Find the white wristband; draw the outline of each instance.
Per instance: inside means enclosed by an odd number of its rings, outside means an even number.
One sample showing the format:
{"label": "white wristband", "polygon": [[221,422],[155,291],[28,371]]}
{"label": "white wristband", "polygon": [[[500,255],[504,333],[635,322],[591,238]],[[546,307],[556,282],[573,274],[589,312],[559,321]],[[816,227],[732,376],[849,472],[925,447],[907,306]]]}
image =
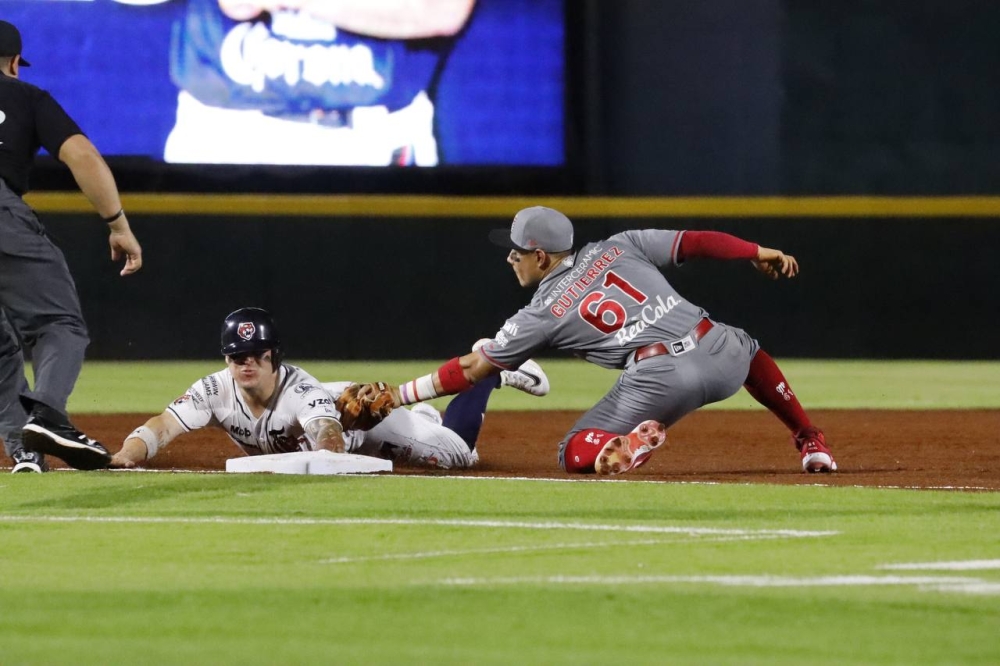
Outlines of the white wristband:
{"label": "white wristband", "polygon": [[159,439],[151,429],[144,425],[138,427],[127,436],[126,440],[133,438],[137,438],[143,441],[146,446],[146,460],[150,459],[156,455],[160,447]]}
{"label": "white wristband", "polygon": [[408,405],[439,397],[439,395],[435,390],[433,380],[433,374],[429,374],[424,376],[403,384],[399,386],[402,405]]}

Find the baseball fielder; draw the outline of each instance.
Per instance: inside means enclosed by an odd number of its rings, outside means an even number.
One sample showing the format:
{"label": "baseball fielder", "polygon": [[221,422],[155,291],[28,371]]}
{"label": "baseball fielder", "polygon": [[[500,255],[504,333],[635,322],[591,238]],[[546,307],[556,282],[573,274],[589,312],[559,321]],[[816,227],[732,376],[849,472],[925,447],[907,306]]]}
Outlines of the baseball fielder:
{"label": "baseball fielder", "polygon": [[491,232],[491,241],[511,250],[507,259],[522,287],[536,288],[531,303],[509,318],[494,339],[475,352],[448,361],[435,372],[397,387],[396,403],[404,405],[460,391],[496,373],[514,367],[546,347],[567,350],[599,366],[623,370],[612,390],[578,420],[559,446],[559,463],[569,473],[618,474],[642,465],[666,439],[666,428],[701,406],[732,396],[742,385],[790,429],[805,472],[831,472],[837,468],[822,431],[813,426],[777,365],[747,332],[710,319],[707,312],[678,294],[660,270],[678,268],[685,260],[704,257],[747,260],[772,280],[798,274],[798,263],[792,256],[718,232],[700,231],[631,230],[573,251],[573,226],[565,214],[540,206],[518,211],[510,228]]}
{"label": "baseball fielder", "polygon": [[370,430],[343,430],[337,399],[352,382],[321,383],[299,367],[283,363],[280,339],[270,314],[258,308],[242,308],[230,314],[223,323],[222,350],[228,369],[201,378],[162,412],[128,435],[121,450],[112,457],[110,467],[131,468],[154,456],[181,433],[209,426],[221,428],[247,455],[253,455],[323,449],[386,458],[402,464],[443,469],[471,468],[479,460],[476,443],[490,393],[498,385],[513,386],[539,396],[548,391],[548,381],[540,367],[532,361],[525,365],[525,372],[512,371],[491,386],[486,383],[457,397],[450,403],[444,418],[430,405],[418,405],[412,410],[396,409]]}

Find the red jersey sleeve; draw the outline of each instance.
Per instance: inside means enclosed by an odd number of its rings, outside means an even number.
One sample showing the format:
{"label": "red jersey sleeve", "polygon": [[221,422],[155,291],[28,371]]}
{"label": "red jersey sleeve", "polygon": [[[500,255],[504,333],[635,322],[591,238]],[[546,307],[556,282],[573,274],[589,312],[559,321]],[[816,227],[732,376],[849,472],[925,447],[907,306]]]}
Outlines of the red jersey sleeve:
{"label": "red jersey sleeve", "polygon": [[741,239],[726,233],[711,231],[685,231],[681,238],[677,260],[682,261],[689,258],[702,257],[721,259],[745,259],[749,260],[757,258],[758,245]]}

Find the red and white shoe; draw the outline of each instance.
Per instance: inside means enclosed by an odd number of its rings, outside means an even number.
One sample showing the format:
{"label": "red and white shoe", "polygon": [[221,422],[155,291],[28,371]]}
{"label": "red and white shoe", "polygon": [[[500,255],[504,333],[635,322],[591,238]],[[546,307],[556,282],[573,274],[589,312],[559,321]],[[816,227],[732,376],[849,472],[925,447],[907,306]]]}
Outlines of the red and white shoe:
{"label": "red and white shoe", "polygon": [[620,435],[609,440],[602,449],[595,462],[595,471],[601,475],[610,475],[619,474],[643,465],[649,458],[653,451],[665,443],[667,438],[666,427],[662,424],[653,420],[648,420],[641,423],[627,435]]}
{"label": "red and white shoe", "polygon": [[830,450],[826,445],[824,433],[816,427],[809,427],[801,430],[793,436],[793,441],[796,447],[800,452],[803,471],[809,473],[828,473],[837,471],[837,465]]}

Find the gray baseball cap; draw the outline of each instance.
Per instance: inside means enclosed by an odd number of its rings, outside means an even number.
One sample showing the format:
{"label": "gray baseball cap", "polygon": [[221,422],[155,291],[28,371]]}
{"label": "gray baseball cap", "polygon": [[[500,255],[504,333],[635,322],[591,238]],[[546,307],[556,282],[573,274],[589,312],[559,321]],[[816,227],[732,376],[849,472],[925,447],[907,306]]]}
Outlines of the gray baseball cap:
{"label": "gray baseball cap", "polygon": [[[12,24],[6,21],[0,21],[0,57],[21,55],[22,45],[21,35],[17,28]],[[20,63],[23,67],[31,65],[25,60],[22,55]]]}
{"label": "gray baseball cap", "polygon": [[526,251],[541,249],[547,252],[562,252],[572,249],[574,232],[572,223],[562,212],[543,206],[535,206],[523,209],[515,215],[510,229],[495,229],[490,232],[489,238],[492,243],[505,248]]}

